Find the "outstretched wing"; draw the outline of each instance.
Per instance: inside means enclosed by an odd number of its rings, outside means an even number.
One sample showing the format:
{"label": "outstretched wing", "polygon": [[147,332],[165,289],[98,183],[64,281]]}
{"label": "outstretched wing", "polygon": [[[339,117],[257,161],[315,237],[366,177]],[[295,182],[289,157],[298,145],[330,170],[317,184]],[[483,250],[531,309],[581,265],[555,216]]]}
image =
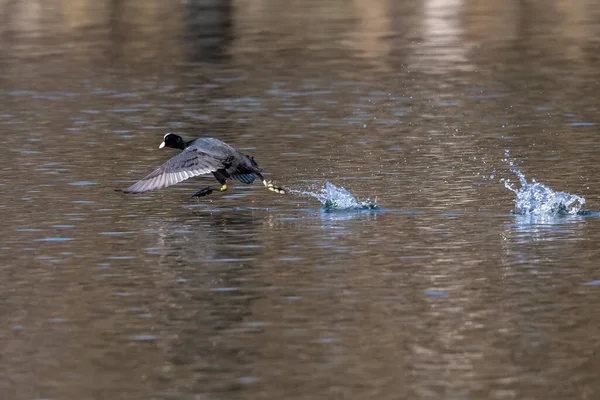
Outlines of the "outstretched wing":
{"label": "outstretched wing", "polygon": [[192,149],[188,149],[173,157],[161,166],[139,181],[129,187],[121,190],[125,193],[141,193],[154,190],[173,185],[192,177],[215,171],[219,169],[224,168],[223,161],[202,152]]}

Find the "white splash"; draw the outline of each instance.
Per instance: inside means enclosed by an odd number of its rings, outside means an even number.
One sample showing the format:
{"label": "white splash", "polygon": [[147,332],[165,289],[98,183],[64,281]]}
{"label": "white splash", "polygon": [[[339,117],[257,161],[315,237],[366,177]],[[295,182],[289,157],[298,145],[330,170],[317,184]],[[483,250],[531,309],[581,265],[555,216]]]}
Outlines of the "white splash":
{"label": "white splash", "polygon": [[356,210],[377,209],[376,202],[364,201],[359,201],[347,190],[342,187],[337,187],[329,182],[327,180],[325,187],[316,192],[308,191],[291,190],[291,192],[301,195],[310,196],[315,198],[321,202],[325,211],[344,210]]}
{"label": "white splash", "polygon": [[529,183],[522,172],[515,168],[513,160],[510,157],[509,151],[505,150],[506,161],[509,163],[510,171],[516,174],[519,179],[521,188],[517,189],[510,183],[510,179],[503,179],[504,186],[516,194],[514,213],[522,215],[574,215],[580,212],[581,208],[585,203],[585,198],[565,192],[556,192],[549,187],[543,184],[538,182],[534,179]]}

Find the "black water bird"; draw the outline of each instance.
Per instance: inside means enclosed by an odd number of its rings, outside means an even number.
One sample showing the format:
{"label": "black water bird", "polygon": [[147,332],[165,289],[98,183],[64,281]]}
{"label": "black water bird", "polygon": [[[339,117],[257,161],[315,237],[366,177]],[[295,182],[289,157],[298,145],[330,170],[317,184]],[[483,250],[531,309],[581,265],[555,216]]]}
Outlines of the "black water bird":
{"label": "black water bird", "polygon": [[[261,180],[266,188],[280,194],[286,194],[286,190],[282,187],[274,185],[272,181],[266,181],[262,174],[262,170],[253,158],[240,152],[227,143],[214,138],[200,138],[186,142],[178,135],[167,132],[159,148],[168,147],[183,150],[180,154],[173,157],[161,166],[136,183],[122,190],[125,193],[141,193],[154,190],[173,185],[195,176],[212,173],[221,185],[220,191],[227,190],[227,179],[233,179],[248,184],[252,183],[256,176]],[[214,191],[210,186],[205,186],[192,195],[192,197],[206,196]]]}

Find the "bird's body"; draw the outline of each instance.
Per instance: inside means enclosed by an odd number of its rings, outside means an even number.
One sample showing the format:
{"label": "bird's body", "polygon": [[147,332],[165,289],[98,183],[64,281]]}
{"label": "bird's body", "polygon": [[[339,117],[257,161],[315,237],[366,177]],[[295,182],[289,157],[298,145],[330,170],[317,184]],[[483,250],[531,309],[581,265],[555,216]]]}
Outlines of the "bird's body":
{"label": "bird's body", "polygon": [[[242,153],[223,141],[213,138],[201,138],[186,142],[178,135],[170,133],[165,136],[159,148],[168,147],[180,149],[181,153],[173,157],[141,180],[122,190],[125,193],[141,193],[158,189],[176,184],[191,177],[212,173],[222,186],[221,191],[227,190],[226,179],[232,179],[249,184],[253,182],[257,176],[269,190],[282,194],[286,193],[285,189],[276,186],[271,182],[267,182],[261,174],[262,169],[258,165],[253,158]],[[209,187],[204,187],[193,195],[202,196],[210,194],[213,190]]]}

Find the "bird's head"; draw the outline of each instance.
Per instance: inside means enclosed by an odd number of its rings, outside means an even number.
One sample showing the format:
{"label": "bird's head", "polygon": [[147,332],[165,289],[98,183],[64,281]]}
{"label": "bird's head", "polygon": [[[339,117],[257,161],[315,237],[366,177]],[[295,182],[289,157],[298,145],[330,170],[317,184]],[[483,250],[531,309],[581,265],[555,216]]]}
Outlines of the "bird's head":
{"label": "bird's head", "polygon": [[175,148],[177,149],[184,150],[186,146],[184,140],[178,135],[171,133],[167,133],[164,137],[162,142],[159,147],[159,149],[165,147]]}

